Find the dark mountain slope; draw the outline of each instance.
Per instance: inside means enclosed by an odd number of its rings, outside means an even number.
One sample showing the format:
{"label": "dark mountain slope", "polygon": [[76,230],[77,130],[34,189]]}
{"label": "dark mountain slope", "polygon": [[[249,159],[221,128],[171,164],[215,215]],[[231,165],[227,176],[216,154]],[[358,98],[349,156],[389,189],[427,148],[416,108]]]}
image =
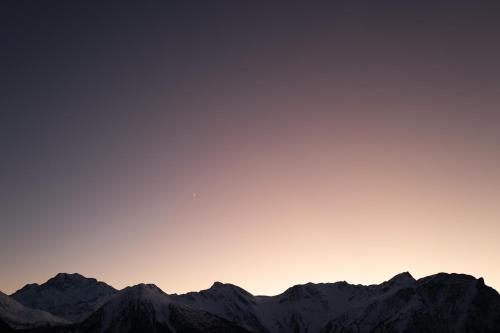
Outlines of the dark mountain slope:
{"label": "dark mountain slope", "polygon": [[168,333],[172,332],[183,333],[206,333],[215,332],[244,333],[248,331],[227,320],[205,311],[191,308],[187,306],[175,303],[171,297],[155,286],[142,284],[132,287],[126,288],[77,327],[79,332],[85,333],[96,332],[108,333],[119,332],[135,333],[146,332]]}
{"label": "dark mountain slope", "polygon": [[500,298],[497,292],[493,289],[484,285],[484,280],[465,275],[439,273],[419,280],[394,292],[372,300],[360,306],[348,310],[328,323],[322,330],[323,333],[348,332],[468,332],[500,332]]}
{"label": "dark mountain slope", "polygon": [[70,274],[60,273],[43,284],[28,284],[10,296],[27,307],[46,311],[73,322],[79,322],[87,317],[110,299],[117,291],[110,286],[93,278],[87,278],[79,274]]}
{"label": "dark mountain slope", "polygon": [[255,296],[236,286],[217,282],[210,289],[179,295],[168,295],[155,286],[142,284],[119,291],[81,323],[59,327],[48,327],[23,331],[37,333],[134,333],[138,332],[177,333],[223,332],[236,333],[311,333],[418,332],[483,332],[487,333],[500,332],[500,295],[493,289],[485,285],[483,280],[461,274],[439,274],[416,280],[408,273],[402,273],[381,284],[368,286],[354,285],[344,282],[296,285],[275,296]]}
{"label": "dark mountain slope", "polygon": [[42,326],[51,326],[55,325],[68,324],[66,320],[55,316],[47,312],[26,307],[18,302],[14,299],[0,292],[0,319],[4,323],[13,328],[28,328]]}

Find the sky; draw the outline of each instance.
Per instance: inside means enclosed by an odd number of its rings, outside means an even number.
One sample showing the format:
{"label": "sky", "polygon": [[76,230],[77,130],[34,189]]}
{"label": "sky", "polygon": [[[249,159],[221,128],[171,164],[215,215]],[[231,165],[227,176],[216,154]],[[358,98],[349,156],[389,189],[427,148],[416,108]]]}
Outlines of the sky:
{"label": "sky", "polygon": [[0,290],[10,294],[27,283],[42,283],[59,272],[78,273],[105,281],[118,289],[141,282],[154,283],[168,293],[207,289],[215,280],[236,284],[255,294],[277,294],[297,283],[345,281],[364,284],[379,283],[407,270],[416,278],[445,271],[484,277],[487,284],[500,290],[500,7],[492,1],[385,1],[310,3],[220,1],[146,2],[111,4],[88,1],[3,1],[0,10],[0,268]]}

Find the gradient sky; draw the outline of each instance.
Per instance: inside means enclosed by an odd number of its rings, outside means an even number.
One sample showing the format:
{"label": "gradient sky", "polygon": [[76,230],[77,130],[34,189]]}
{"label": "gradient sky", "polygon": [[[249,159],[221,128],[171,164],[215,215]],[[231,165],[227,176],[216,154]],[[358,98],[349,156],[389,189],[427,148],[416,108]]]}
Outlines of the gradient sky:
{"label": "gradient sky", "polygon": [[216,280],[233,283],[257,294],[277,294],[295,283],[346,281],[354,283],[379,283],[404,270],[418,277],[445,271],[485,277],[486,283],[500,290],[500,5],[478,1],[332,1],[327,5],[231,1],[168,2],[106,5],[87,1],[3,1],[0,10],[0,85],[0,290],[9,293],[32,281],[40,283],[59,272],[76,272],[103,280],[118,288],[142,282],[155,283],[167,293],[206,289]]}

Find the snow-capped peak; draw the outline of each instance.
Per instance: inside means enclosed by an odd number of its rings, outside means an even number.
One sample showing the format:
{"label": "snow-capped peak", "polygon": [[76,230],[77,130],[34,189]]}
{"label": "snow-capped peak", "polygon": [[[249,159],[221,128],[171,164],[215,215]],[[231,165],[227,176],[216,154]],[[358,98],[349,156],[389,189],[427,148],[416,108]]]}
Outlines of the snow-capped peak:
{"label": "snow-capped peak", "polygon": [[41,285],[35,284],[27,285],[10,296],[22,304],[28,307],[45,311],[74,322],[78,322],[84,319],[112,297],[117,291],[110,286],[93,278],[87,278],[77,273],[72,274],[64,273],[59,273]]}
{"label": "snow-capped peak", "polygon": [[127,287],[121,291],[119,294],[129,298],[165,302],[169,297],[169,295],[162,291],[160,288],[153,284],[146,284],[142,283],[129,287]]}
{"label": "snow-capped peak", "polygon": [[92,283],[97,283],[97,280],[92,278],[87,278],[77,273],[70,274],[66,273],[58,273],[57,275],[47,281],[45,284],[52,287],[62,290],[73,287],[77,285]]}
{"label": "snow-capped peak", "polygon": [[248,297],[253,297],[253,295],[249,293],[249,292],[238,286],[228,283],[224,283],[216,281],[213,284],[209,289],[201,291],[202,293],[225,294],[237,294],[242,295]]}

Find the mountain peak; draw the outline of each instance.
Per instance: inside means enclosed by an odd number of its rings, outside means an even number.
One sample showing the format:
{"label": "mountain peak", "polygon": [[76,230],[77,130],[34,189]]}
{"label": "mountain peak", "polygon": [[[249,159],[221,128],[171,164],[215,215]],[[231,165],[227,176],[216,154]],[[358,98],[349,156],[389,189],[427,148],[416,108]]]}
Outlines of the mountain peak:
{"label": "mountain peak", "polygon": [[225,284],[219,281],[215,281],[210,288],[211,289],[223,287]]}
{"label": "mountain peak", "polygon": [[38,283],[30,283],[28,284],[27,284],[17,291],[13,294],[9,296],[11,296],[15,295],[15,293],[20,293],[29,292],[29,290],[33,290],[40,286],[39,285]]}
{"label": "mountain peak", "polygon": [[134,298],[147,298],[156,297],[157,295],[168,296],[166,293],[154,284],[149,284],[142,283],[126,288],[122,291],[126,294]]}
{"label": "mountain peak", "polygon": [[425,277],[419,280],[420,283],[435,282],[443,282],[466,283],[471,283],[477,281],[477,279],[473,276],[465,274],[451,273],[446,273],[443,272]]}
{"label": "mountain peak", "polygon": [[85,317],[109,299],[117,290],[103,282],[99,282],[94,278],[89,278],[77,273],[59,273],[42,284],[30,284],[25,286],[10,296],[15,299],[26,307],[46,311],[55,315],[73,322],[77,322]]}
{"label": "mountain peak", "polygon": [[310,299],[316,297],[320,297],[321,294],[316,284],[309,282],[310,283],[295,285],[289,288],[283,293],[280,295],[281,299],[280,302],[293,302],[298,301],[304,299]]}
{"label": "mountain peak", "polygon": [[66,273],[62,272],[57,274],[56,274],[55,278],[62,279],[83,279],[86,278],[82,275],[78,273]]}
{"label": "mountain peak", "polygon": [[148,290],[157,291],[161,291],[163,292],[159,287],[154,284],[146,283],[141,283],[128,287],[126,287],[125,290],[133,290],[144,291]]}
{"label": "mountain peak", "polygon": [[388,281],[389,283],[394,284],[410,284],[415,282],[416,281],[410,273],[406,271],[407,272],[403,272],[396,275]]}
{"label": "mountain peak", "polygon": [[237,289],[239,290],[243,288],[241,288],[233,284],[220,282],[219,281],[215,281],[209,289],[213,290],[214,289]]}
{"label": "mountain peak", "polygon": [[209,292],[221,294],[226,293],[234,293],[247,296],[250,297],[254,297],[249,292],[238,286],[233,284],[228,283],[224,283],[217,281],[215,281],[210,288],[202,292]]}
{"label": "mountain peak", "polygon": [[58,273],[57,275],[47,281],[44,285],[55,288],[59,290],[63,291],[69,288],[72,288],[76,286],[91,284],[100,284],[96,279],[92,278],[88,278],[80,274],[76,273]]}

